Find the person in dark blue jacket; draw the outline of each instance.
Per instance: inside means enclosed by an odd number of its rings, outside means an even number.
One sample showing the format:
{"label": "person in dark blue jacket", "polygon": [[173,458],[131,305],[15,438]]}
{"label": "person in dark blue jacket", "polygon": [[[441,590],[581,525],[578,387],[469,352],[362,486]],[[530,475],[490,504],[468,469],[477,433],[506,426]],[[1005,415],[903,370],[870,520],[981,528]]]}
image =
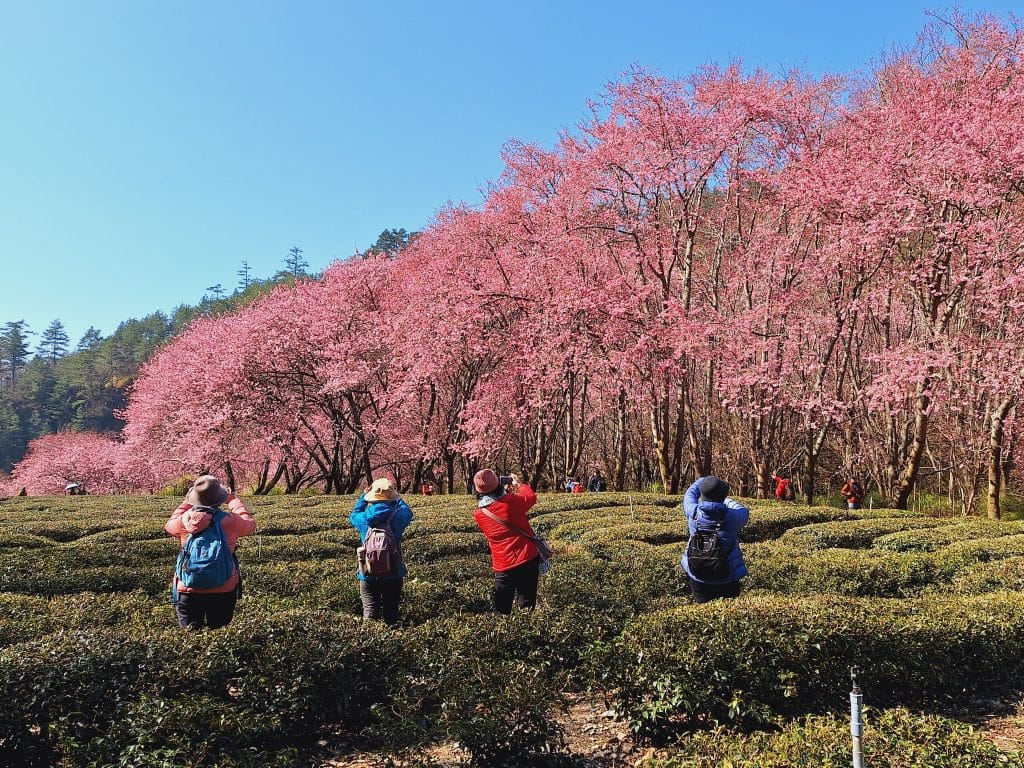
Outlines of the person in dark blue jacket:
{"label": "person in dark blue jacket", "polygon": [[[360,535],[361,541],[365,542],[369,528],[386,525],[388,517],[394,513],[390,525],[395,538],[400,546],[403,533],[413,518],[412,510],[394,488],[390,480],[382,478],[375,481],[356,503],[349,519]],[[357,572],[364,619],[383,620],[388,626],[398,622],[403,579],[408,574],[403,560],[399,569],[386,576],[379,577],[363,573],[362,567]]]}
{"label": "person in dark blue jacket", "polygon": [[697,604],[716,599],[737,597],[741,590],[740,579],[747,575],[747,570],[738,541],[738,533],[749,521],[749,510],[734,499],[728,498],[729,484],[714,476],[706,476],[695,481],[685,493],[682,504],[687,519],[690,537],[698,530],[717,530],[721,546],[728,552],[729,572],[726,578],[712,582],[695,578],[689,566],[685,549],[682,558],[682,566],[688,577],[691,592]]}

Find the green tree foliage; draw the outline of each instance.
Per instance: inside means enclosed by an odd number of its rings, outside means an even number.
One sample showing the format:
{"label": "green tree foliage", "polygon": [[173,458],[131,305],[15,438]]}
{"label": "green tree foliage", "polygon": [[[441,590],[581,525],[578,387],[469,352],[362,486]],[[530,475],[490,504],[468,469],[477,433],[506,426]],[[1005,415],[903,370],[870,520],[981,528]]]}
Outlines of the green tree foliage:
{"label": "green tree foliage", "polygon": [[403,228],[397,229],[386,229],[380,233],[375,243],[363,254],[367,256],[374,255],[392,255],[400,250],[408,244],[418,233],[416,232],[409,233]]}
{"label": "green tree foliage", "polygon": [[277,272],[274,278],[275,281],[280,281],[305,277],[309,275],[307,271],[309,264],[303,256],[303,249],[297,246],[293,246],[289,251],[285,259],[285,268]]}
{"label": "green tree foliage", "polygon": [[237,292],[244,293],[253,281],[251,270],[248,261],[243,260],[242,265],[236,274],[238,275],[239,281]]}
{"label": "green tree foliage", "polygon": [[68,354],[67,334],[59,320],[53,322],[44,333],[36,355],[29,360],[26,338],[28,334],[24,322],[8,323],[2,336],[4,373],[0,380],[0,471],[7,471],[21,458],[29,441],[39,436],[65,429],[111,432],[120,429],[122,424],[113,413],[125,404],[125,392],[141,366],[157,348],[172,337],[173,325],[165,314],[157,312],[139,320],[134,319],[123,322],[110,337],[105,338],[93,327],[82,337],[75,352]]}
{"label": "green tree foliage", "polygon": [[30,333],[24,320],[7,322],[0,333],[0,379],[11,385],[16,382],[20,371],[26,364],[29,358],[28,337]]}
{"label": "green tree foliage", "polygon": [[58,319],[54,319],[41,336],[37,352],[38,355],[47,359],[52,363],[68,353],[69,338],[63,323]]}

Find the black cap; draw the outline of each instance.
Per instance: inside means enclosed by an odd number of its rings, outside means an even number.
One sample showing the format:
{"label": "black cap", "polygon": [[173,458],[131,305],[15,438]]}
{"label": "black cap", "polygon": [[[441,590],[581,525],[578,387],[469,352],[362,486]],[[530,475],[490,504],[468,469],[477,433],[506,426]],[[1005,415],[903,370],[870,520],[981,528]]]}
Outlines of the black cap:
{"label": "black cap", "polygon": [[708,476],[701,479],[698,486],[701,498],[715,502],[723,502],[728,495],[730,488],[728,483],[715,476]]}

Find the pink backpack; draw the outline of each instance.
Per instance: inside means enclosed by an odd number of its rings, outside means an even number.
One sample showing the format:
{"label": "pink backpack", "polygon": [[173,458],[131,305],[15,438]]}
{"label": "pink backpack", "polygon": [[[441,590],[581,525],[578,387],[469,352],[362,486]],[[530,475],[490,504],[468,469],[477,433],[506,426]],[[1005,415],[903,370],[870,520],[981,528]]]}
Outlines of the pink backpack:
{"label": "pink backpack", "polygon": [[402,557],[400,547],[391,526],[394,517],[397,512],[397,507],[389,514],[384,523],[379,526],[371,526],[368,530],[359,554],[360,565],[364,576],[385,577],[400,574],[402,565]]}

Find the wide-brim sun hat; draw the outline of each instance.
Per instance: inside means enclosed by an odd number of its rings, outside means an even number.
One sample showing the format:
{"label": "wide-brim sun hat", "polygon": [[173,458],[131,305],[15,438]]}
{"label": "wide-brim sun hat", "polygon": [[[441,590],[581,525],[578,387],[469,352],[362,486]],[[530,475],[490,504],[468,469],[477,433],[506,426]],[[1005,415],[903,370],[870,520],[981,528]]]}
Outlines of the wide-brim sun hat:
{"label": "wide-brim sun hat", "polygon": [[217,506],[226,501],[229,495],[214,475],[201,475],[197,479],[185,497],[185,501],[195,506]]}
{"label": "wide-brim sun hat", "polygon": [[372,483],[364,497],[369,501],[392,501],[399,499],[399,494],[389,479],[385,478],[379,478]]}

